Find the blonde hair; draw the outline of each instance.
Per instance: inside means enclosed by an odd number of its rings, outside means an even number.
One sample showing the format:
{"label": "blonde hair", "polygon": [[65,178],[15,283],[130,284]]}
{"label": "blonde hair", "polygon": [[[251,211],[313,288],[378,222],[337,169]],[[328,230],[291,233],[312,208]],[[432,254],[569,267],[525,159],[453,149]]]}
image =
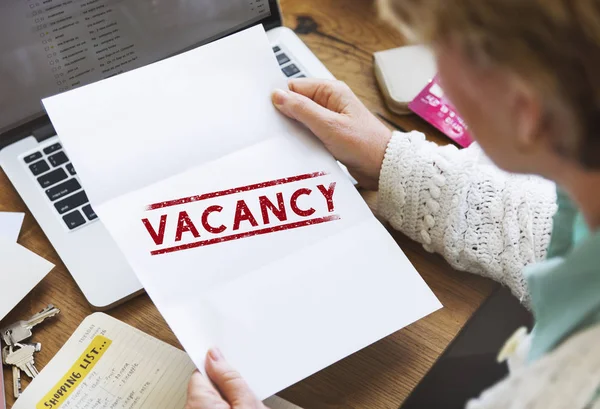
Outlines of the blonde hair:
{"label": "blonde hair", "polygon": [[600,169],[600,119],[600,0],[378,0],[382,17],[392,21],[409,40],[431,45],[439,45],[450,39],[460,45],[461,49],[474,61],[481,64],[492,64],[509,70],[533,85],[546,104],[545,121],[550,129],[558,130],[552,136],[553,144],[560,153],[586,167]]}

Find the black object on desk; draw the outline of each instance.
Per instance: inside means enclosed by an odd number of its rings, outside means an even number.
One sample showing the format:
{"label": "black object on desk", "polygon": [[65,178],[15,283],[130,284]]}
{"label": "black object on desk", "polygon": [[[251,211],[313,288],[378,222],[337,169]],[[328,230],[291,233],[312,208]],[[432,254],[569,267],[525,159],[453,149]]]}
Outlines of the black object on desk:
{"label": "black object on desk", "polygon": [[531,330],[533,323],[533,316],[506,288],[499,287],[475,313],[412,393],[402,405],[400,409],[464,409],[468,400],[479,396],[485,390],[508,375],[507,363],[497,364],[496,357],[507,339],[521,326],[526,326]]}

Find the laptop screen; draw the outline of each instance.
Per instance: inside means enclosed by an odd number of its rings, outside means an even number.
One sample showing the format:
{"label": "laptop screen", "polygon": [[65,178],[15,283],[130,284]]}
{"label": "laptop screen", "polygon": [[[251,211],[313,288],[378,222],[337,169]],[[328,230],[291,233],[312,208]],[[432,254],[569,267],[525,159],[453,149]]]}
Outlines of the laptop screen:
{"label": "laptop screen", "polygon": [[13,0],[0,2],[0,133],[43,113],[41,99],[148,64],[261,21],[276,12],[269,0]]}

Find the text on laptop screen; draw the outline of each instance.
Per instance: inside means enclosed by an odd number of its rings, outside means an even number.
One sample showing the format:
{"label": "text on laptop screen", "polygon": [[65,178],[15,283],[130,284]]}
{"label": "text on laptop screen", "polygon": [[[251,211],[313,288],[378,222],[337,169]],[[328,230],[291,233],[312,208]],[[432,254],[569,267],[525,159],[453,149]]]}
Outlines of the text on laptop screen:
{"label": "text on laptop screen", "polygon": [[34,117],[43,111],[40,99],[97,81],[153,62],[262,20],[271,14],[269,0],[11,0],[0,2],[0,132]]}

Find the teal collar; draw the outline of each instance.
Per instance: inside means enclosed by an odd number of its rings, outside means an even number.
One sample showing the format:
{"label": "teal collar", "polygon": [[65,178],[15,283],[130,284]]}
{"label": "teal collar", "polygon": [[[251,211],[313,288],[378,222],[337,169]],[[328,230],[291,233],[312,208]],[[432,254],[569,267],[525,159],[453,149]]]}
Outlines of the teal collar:
{"label": "teal collar", "polygon": [[550,244],[547,253],[547,258],[550,259],[557,257],[563,257],[572,249],[574,236],[573,232],[577,216],[579,212],[575,206],[564,191],[557,189],[557,201],[558,209],[553,218],[553,225]]}
{"label": "teal collar", "polygon": [[555,347],[568,336],[577,330],[600,319],[600,232],[596,232],[584,238],[573,231],[572,239],[581,238],[579,242],[563,257],[559,256],[536,265],[526,268],[524,273],[528,283],[536,325],[533,331],[531,349],[529,355],[529,360],[534,361]]}

